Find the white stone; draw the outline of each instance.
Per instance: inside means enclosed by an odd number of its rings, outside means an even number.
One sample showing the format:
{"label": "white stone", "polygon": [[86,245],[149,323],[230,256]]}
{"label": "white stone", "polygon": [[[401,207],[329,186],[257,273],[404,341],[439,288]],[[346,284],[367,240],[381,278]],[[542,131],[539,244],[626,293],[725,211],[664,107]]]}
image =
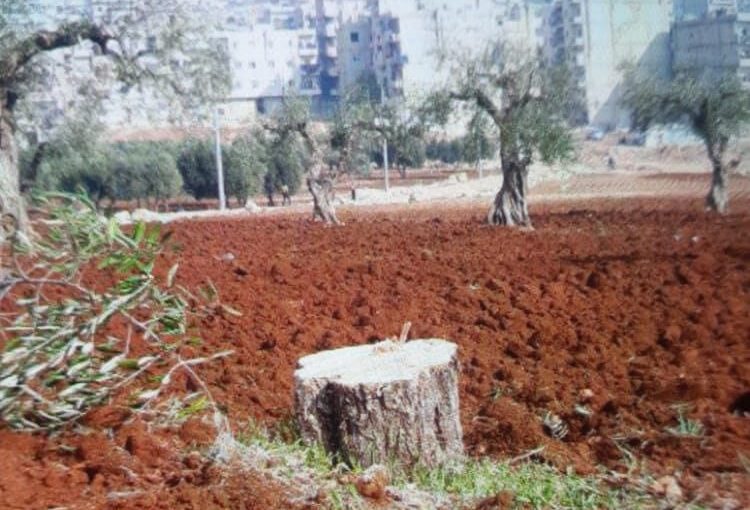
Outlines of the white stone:
{"label": "white stone", "polygon": [[116,221],[121,224],[128,224],[132,222],[132,218],[130,212],[128,211],[120,211],[116,213],[113,216],[115,220]]}

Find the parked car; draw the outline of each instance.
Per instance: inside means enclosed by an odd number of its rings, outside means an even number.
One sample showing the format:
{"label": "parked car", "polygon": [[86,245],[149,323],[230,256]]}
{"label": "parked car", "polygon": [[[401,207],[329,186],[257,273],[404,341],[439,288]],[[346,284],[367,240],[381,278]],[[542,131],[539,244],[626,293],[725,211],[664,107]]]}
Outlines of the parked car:
{"label": "parked car", "polygon": [[646,141],[646,133],[639,131],[630,131],[625,134],[620,138],[619,142],[621,145],[638,146],[643,146]]}
{"label": "parked car", "polygon": [[588,127],[585,132],[587,140],[595,141],[599,141],[603,139],[605,135],[604,130],[596,127]]}

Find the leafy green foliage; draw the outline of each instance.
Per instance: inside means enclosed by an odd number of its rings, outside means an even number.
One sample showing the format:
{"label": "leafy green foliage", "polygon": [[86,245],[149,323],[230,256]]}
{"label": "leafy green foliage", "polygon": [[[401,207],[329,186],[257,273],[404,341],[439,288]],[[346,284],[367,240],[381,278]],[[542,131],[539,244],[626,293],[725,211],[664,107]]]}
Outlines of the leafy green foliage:
{"label": "leafy green foliage", "polygon": [[[165,237],[156,229],[137,223],[130,233],[123,232],[114,220],[107,221],[97,215],[94,203],[85,198],[67,194],[43,196],[40,204],[50,210],[50,229],[42,238],[33,241],[33,245],[21,244],[14,246],[15,265],[0,284],[0,301],[12,300],[0,315],[0,334],[4,348],[0,360],[0,419],[11,428],[30,431],[55,429],[72,423],[122,389],[133,385],[132,402],[135,407],[144,408],[157,398],[177,368],[187,368],[204,360],[183,361],[172,346],[178,345],[186,331],[189,313],[186,292],[173,284],[177,270],[174,266],[163,281],[152,272]],[[93,268],[116,276],[114,283],[104,290],[89,287],[81,281],[83,268]],[[159,381],[157,386],[143,386],[146,373]],[[59,288],[61,293],[48,293],[49,288]]]}
{"label": "leafy green foliage", "polygon": [[185,191],[198,200],[218,197],[218,191],[215,150],[211,141],[194,139],[184,142],[177,160],[177,165],[183,180]]}
{"label": "leafy green foliage", "polygon": [[462,158],[464,151],[464,146],[461,139],[456,139],[452,140],[434,140],[429,142],[426,146],[426,157],[431,160],[438,161],[449,164],[454,164],[462,160]]}
{"label": "leafy green foliage", "polygon": [[333,160],[330,165],[337,167],[340,172],[355,175],[365,175],[369,172],[370,154],[371,148],[376,142],[373,129],[375,112],[369,96],[370,92],[367,83],[363,83],[361,88],[355,88],[343,96],[333,118],[330,129],[330,145],[333,152]]}
{"label": "leafy green foliage", "polygon": [[[175,196],[182,190],[182,179],[177,168],[172,145],[164,142],[138,142],[107,145],[101,139],[103,127],[92,114],[68,120],[50,141],[40,147],[32,148],[23,159],[27,181],[34,179],[30,184],[38,191],[75,193],[82,191],[90,197],[98,207],[102,200],[155,200],[159,202]],[[36,169],[29,168],[34,164],[38,165]]]}
{"label": "leafy green foliage", "polygon": [[637,128],[644,129],[653,124],[687,121],[695,133],[703,140],[713,172],[711,189],[706,200],[707,207],[720,213],[726,213],[728,209],[727,172],[740,164],[742,158],[735,158],[728,162],[725,158],[730,141],[740,135],[750,120],[750,95],[736,75],[717,75],[680,73],[669,82],[639,71],[633,66],[626,70],[624,102],[632,110],[633,122]]}
{"label": "leafy green foliage", "polygon": [[467,128],[467,132],[463,139],[463,145],[461,153],[463,161],[474,163],[482,159],[487,159],[492,157],[495,153],[496,147],[492,139],[492,127],[489,122],[486,115],[475,114],[470,121]]}
{"label": "leafy green foliage", "polygon": [[268,169],[264,178],[263,187],[265,193],[270,196],[286,186],[292,195],[300,188],[302,182],[302,176],[312,163],[311,157],[313,148],[309,146],[310,140],[303,139],[303,133],[307,133],[310,116],[309,104],[305,99],[294,97],[287,97],[280,108],[273,114],[270,125],[266,126],[269,133],[267,139]]}
{"label": "leafy green foliage", "polygon": [[472,58],[457,60],[453,63],[452,75],[456,78],[452,90],[445,93],[434,95],[432,108],[440,118],[446,119],[446,95],[452,100],[461,102],[467,109],[476,128],[485,116],[497,128],[504,165],[511,161],[525,168],[537,157],[548,163],[570,158],[573,152],[573,146],[567,119],[574,100],[572,90],[564,72],[543,67],[538,57],[528,54],[506,43],[489,44],[482,52]]}
{"label": "leafy green foliage", "polygon": [[183,182],[174,157],[169,151],[165,150],[164,144],[154,143],[132,143],[120,145],[111,151],[112,157],[112,185],[114,192],[114,197],[121,200],[130,200],[153,199],[159,202],[173,197],[179,194],[182,189]]}
{"label": "leafy green foliage", "polygon": [[[74,117],[64,124],[56,135],[44,148],[43,156],[37,162],[38,168],[34,170],[36,180],[34,184],[37,189],[49,191],[62,191],[72,193],[83,190],[98,204],[102,199],[113,196],[113,184],[110,164],[111,154],[108,148],[99,139],[103,126],[91,115],[84,115],[80,117]],[[29,174],[32,170],[27,170],[21,173]]]}
{"label": "leafy green foliage", "polygon": [[236,139],[227,150],[226,183],[227,193],[235,197],[241,205],[245,205],[250,197],[260,191],[262,179],[267,170],[267,161],[268,157],[264,133],[260,131],[255,131],[247,136]]}
{"label": "leafy green foliage", "polygon": [[631,110],[634,127],[644,130],[653,125],[687,120],[694,131],[704,142],[712,159],[722,157],[729,141],[740,134],[750,120],[750,93],[744,89],[737,76],[731,75],[710,76],[681,73],[669,81],[645,74],[632,67],[626,70],[624,102]]}

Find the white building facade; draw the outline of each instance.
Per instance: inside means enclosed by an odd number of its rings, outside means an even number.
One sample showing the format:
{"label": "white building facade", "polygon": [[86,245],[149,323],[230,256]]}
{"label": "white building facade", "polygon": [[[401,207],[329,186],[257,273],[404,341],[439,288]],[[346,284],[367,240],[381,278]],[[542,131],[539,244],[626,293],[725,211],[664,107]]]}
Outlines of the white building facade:
{"label": "white building facade", "polygon": [[672,0],[555,0],[546,26],[547,46],[545,53],[551,62],[564,62],[572,73],[578,89],[579,99],[583,109],[579,121],[590,123],[606,130],[629,127],[630,121],[629,113],[621,104],[623,72],[622,64],[633,63],[644,71],[667,77],[670,73],[671,53],[669,38],[673,9]]}
{"label": "white building facade", "polygon": [[705,74],[718,77],[728,74],[736,74],[746,87],[750,89],[750,1],[738,5],[737,9],[728,14],[720,13],[711,13],[699,18],[676,23],[672,30],[673,72],[689,72],[695,74]]}

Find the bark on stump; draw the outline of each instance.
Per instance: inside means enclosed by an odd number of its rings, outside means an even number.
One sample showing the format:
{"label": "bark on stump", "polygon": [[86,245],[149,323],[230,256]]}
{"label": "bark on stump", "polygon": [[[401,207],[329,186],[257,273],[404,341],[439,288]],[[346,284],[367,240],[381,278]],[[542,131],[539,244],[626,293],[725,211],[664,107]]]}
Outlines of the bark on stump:
{"label": "bark on stump", "polygon": [[302,358],[295,373],[295,397],[296,415],[302,437],[308,443],[320,442],[329,452],[339,455],[343,461],[365,467],[394,460],[410,465],[435,466],[462,455],[463,449],[459,410],[457,346],[442,340],[416,340],[406,343],[387,341],[378,344],[353,347],[323,352]]}

